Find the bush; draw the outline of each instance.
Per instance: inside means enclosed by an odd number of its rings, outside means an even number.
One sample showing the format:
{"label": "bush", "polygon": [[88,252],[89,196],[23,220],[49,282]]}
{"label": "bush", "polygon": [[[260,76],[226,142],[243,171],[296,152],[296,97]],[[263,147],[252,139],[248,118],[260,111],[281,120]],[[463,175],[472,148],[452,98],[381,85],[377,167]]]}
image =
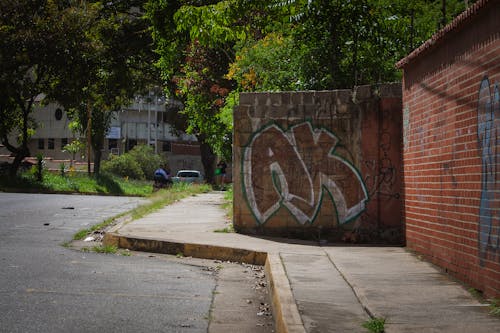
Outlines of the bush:
{"label": "bush", "polygon": [[166,159],[159,155],[154,153],[154,151],[152,147],[148,145],[136,145],[132,150],[127,153],[138,163],[143,173],[147,179],[152,180],[154,177],[154,171],[159,167],[167,163]]}
{"label": "bush", "polygon": [[104,172],[110,173],[124,177],[128,177],[136,179],[144,179],[145,175],[140,165],[131,155],[127,153],[119,156],[112,155],[110,159],[103,162],[101,169]]}

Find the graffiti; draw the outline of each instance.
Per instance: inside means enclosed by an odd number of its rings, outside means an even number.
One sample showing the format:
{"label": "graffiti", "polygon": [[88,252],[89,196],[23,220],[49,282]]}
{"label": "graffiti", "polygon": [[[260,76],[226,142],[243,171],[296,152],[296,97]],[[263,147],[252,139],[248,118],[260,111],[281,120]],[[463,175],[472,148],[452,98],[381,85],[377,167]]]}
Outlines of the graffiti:
{"label": "graffiti", "polygon": [[383,197],[387,199],[400,199],[400,193],[394,191],[397,178],[396,169],[391,159],[390,153],[391,151],[392,140],[389,128],[392,121],[393,121],[389,112],[385,111],[384,114],[381,126],[381,132],[379,135],[379,160],[368,160],[364,161],[366,172],[365,183],[368,189],[369,196],[372,198],[375,196]]}
{"label": "graffiti", "polygon": [[408,144],[408,139],[410,131],[410,110],[408,106],[409,105],[406,105],[403,110],[403,144],[405,149],[407,148]]}
{"label": "graffiti", "polygon": [[482,266],[484,263],[484,259],[489,255],[497,255],[500,251],[500,182],[500,97],[498,84],[494,84],[493,95],[491,94],[490,81],[486,76],[480,84],[478,100],[478,143],[481,155],[482,167],[479,232],[479,252]]}
{"label": "graffiti", "polygon": [[284,205],[300,224],[313,223],[320,209],[325,192],[329,194],[335,205],[338,223],[343,224],[355,218],[364,211],[368,196],[367,190],[357,169],[347,161],[334,153],[339,140],[334,134],[323,128],[313,128],[309,122],[305,122],[290,128],[286,132],[274,123],[264,127],[253,136],[244,151],[242,162],[244,190],[248,204],[258,223],[263,224]]}

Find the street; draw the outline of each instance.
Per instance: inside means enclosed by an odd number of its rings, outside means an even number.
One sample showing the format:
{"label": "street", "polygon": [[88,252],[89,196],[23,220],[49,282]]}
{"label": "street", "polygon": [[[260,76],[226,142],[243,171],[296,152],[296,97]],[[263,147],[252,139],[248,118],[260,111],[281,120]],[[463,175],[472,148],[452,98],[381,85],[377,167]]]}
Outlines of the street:
{"label": "street", "polygon": [[75,232],[134,207],[144,199],[123,197],[0,193],[0,332],[141,332],[207,332],[209,313],[216,281],[213,272],[202,267],[165,260],[159,257],[107,255],[81,252],[63,247],[62,243],[70,241]]}

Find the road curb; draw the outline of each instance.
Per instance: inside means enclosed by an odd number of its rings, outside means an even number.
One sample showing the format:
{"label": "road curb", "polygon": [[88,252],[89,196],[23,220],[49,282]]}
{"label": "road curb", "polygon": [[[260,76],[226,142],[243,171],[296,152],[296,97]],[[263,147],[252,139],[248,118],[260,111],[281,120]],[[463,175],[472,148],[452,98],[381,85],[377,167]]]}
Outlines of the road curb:
{"label": "road curb", "polygon": [[295,301],[288,278],[279,254],[268,253],[265,265],[265,270],[268,283],[268,287],[271,294],[273,311],[275,320],[275,327],[277,332],[298,333],[304,333],[306,332]]}
{"label": "road curb", "polygon": [[276,332],[281,333],[306,333],[283,265],[279,254],[255,251],[251,250],[213,245],[177,242],[176,241],[131,237],[132,236],[120,235],[117,231],[121,225],[117,225],[104,235],[103,242],[104,245],[111,245],[137,251],[179,255],[194,257],[199,258],[239,262],[265,266],[266,277],[268,284],[268,289],[271,296]]}

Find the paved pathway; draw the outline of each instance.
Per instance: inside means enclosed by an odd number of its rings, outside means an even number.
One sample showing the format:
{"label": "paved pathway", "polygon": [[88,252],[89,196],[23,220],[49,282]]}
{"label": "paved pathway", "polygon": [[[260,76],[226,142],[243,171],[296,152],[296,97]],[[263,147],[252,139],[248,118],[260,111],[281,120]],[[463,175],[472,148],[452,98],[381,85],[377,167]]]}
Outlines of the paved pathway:
{"label": "paved pathway", "polygon": [[500,318],[489,316],[487,307],[476,300],[460,285],[428,263],[421,261],[403,248],[385,247],[320,246],[316,243],[295,241],[284,239],[256,237],[234,233],[213,232],[229,226],[221,207],[222,193],[214,192],[185,199],[142,219],[118,227],[107,235],[107,242],[144,250],[167,252],[184,251],[184,255],[253,261],[262,264],[266,262],[267,275],[272,291],[277,332],[368,332],[361,324],[373,317],[386,318],[385,332],[467,332],[482,333],[499,332]]}

